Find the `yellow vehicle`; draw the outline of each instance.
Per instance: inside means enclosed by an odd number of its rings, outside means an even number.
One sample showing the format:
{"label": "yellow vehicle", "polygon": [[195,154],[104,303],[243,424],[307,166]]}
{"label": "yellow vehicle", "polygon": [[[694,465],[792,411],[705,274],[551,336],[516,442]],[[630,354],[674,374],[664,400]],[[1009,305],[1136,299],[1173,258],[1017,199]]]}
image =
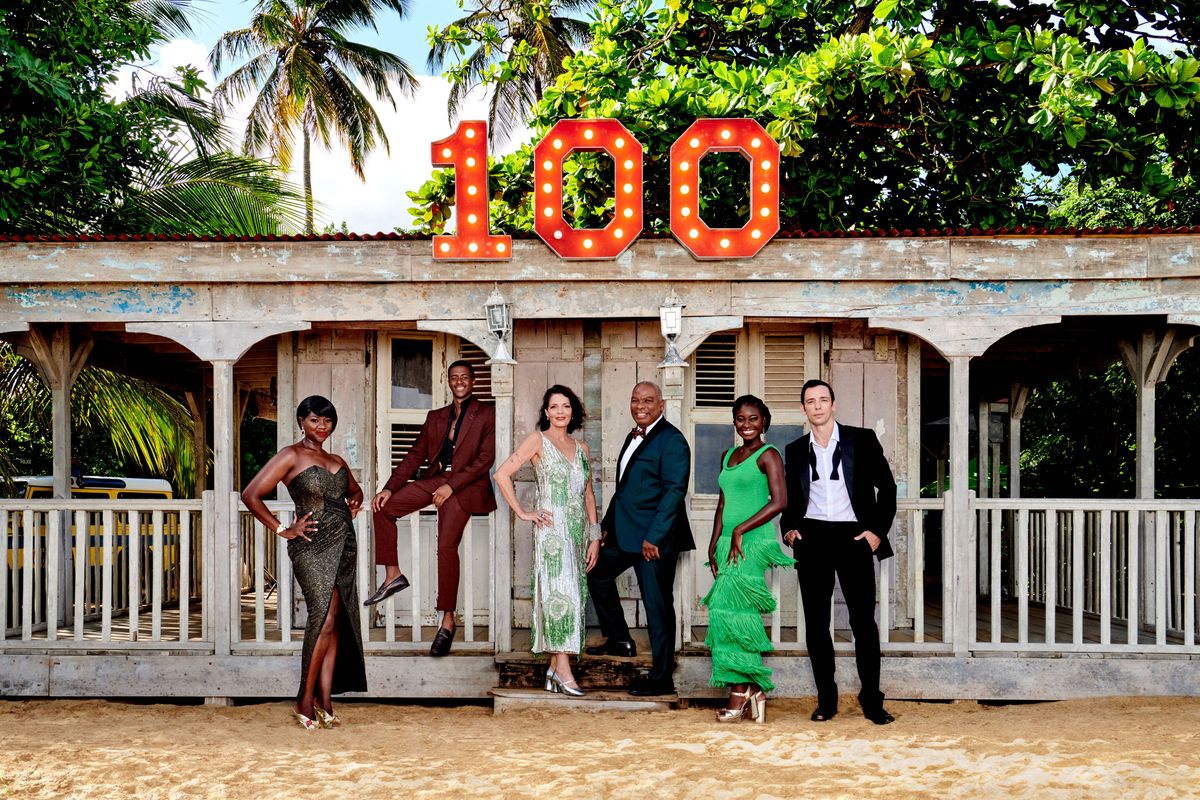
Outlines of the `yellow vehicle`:
{"label": "yellow vehicle", "polygon": [[[71,477],[71,495],[73,499],[103,498],[116,499],[173,499],[173,489],[168,481],[160,479],[90,476]],[[48,499],[53,497],[53,480],[51,476],[20,476],[15,479],[15,498]]]}
{"label": "yellow vehicle", "polygon": [[[71,477],[71,499],[142,500],[164,500],[173,498],[173,491],[169,481],[158,479],[94,476]],[[53,479],[49,476],[19,476],[14,479],[16,499],[49,499],[53,497]],[[94,566],[102,562],[101,544],[102,540],[98,519],[89,511],[89,562]],[[22,563],[23,538],[17,534],[18,521],[10,517],[10,529],[8,533],[8,563],[10,568]],[[174,519],[168,519],[164,532],[168,557],[172,557],[178,536]],[[120,556],[127,542],[127,521],[119,518],[115,534],[115,553]],[[147,516],[142,516],[142,537],[148,543],[154,532]],[[38,527],[39,547],[44,546],[45,528],[43,524]]]}

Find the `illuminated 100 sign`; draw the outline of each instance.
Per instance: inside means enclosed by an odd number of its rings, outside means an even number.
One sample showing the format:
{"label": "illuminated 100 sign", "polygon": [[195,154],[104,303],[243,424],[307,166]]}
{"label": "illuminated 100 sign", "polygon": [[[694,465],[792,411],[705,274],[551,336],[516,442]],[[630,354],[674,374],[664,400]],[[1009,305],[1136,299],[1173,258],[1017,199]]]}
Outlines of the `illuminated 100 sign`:
{"label": "illuminated 100 sign", "polygon": [[[621,123],[613,118],[559,121],[534,148],[535,233],[563,259],[610,259],[619,256],[643,231],[643,147]],[[753,257],[779,230],[779,146],[756,121],[749,119],[701,119],[693,123],[671,146],[670,231],[698,259]],[[452,136],[432,143],[432,164],[455,168],[456,233],[433,238],[435,260],[499,260],[512,258],[512,237],[490,234],[488,220],[487,129],[485,121],[462,122]],[[615,161],[615,206],[613,219],[604,228],[582,229],[571,227],[562,213],[562,169],[565,159],[574,151],[604,152]],[[741,228],[712,228],[699,215],[700,160],[710,152],[740,152],[750,163],[750,219]]]}

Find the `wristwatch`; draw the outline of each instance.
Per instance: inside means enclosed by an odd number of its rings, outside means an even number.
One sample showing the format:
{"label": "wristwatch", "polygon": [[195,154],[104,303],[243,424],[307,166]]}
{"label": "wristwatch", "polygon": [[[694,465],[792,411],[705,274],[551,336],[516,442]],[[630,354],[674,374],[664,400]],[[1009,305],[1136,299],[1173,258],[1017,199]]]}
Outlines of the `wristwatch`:
{"label": "wristwatch", "polygon": [[279,535],[289,527],[286,523],[280,522],[275,530],[276,535]]}

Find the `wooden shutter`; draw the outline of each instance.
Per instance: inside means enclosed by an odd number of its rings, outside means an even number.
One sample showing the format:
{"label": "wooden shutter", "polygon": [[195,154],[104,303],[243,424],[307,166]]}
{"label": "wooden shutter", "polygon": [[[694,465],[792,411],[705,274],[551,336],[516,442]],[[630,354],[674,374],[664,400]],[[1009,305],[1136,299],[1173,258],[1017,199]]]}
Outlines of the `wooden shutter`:
{"label": "wooden shutter", "polygon": [[422,425],[418,424],[408,424],[394,423],[391,427],[391,464],[393,470],[411,449],[417,438],[421,429]]}
{"label": "wooden shutter", "polygon": [[736,368],[737,334],[717,334],[709,337],[695,352],[695,406],[699,408],[708,407],[728,407],[736,397]]}
{"label": "wooden shutter", "polygon": [[491,390],[491,369],[487,364],[488,356],[482,349],[466,339],[459,339],[459,359],[469,363],[475,368],[475,383],[473,393],[476,398],[488,403],[494,402]]}
{"label": "wooden shutter", "polygon": [[805,338],[803,334],[763,334],[763,373],[764,401],[773,409],[783,409],[802,410],[800,392],[805,380]]}

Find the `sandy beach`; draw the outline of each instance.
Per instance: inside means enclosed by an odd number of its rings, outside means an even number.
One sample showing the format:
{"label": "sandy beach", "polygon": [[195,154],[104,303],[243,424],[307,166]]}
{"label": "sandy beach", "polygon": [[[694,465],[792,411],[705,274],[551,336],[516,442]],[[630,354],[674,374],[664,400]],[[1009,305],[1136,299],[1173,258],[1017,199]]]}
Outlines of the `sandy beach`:
{"label": "sandy beach", "polygon": [[490,707],[355,703],[339,706],[346,728],[308,733],[289,722],[287,703],[275,702],[226,707],[63,700],[0,702],[0,798],[193,798],[560,797],[783,798],[792,797],[1200,798],[1200,699],[1119,699],[1002,705],[890,702],[897,723],[879,728],[860,717],[851,700],[830,724],[810,723],[811,699],[772,702],[767,725],[717,725],[710,707],[696,707],[665,713],[604,713],[528,710],[493,716]]}

